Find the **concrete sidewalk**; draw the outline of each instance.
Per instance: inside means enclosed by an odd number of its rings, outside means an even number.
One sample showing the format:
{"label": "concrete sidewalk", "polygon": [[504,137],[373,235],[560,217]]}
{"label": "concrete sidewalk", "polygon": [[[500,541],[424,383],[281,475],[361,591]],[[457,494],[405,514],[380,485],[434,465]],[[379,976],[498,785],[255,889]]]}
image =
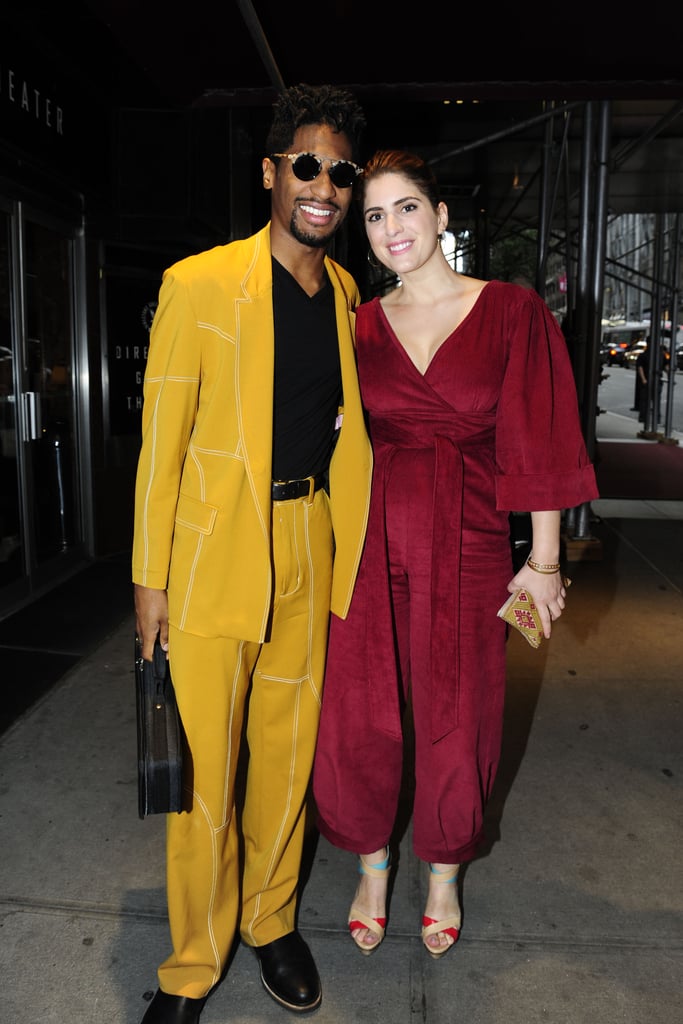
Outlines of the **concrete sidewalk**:
{"label": "concrete sidewalk", "polygon": [[[416,1021],[476,1024],[673,1024],[680,1020],[683,970],[683,895],[681,891],[683,682],[683,532],[678,504],[653,508],[654,518],[624,518],[619,503],[597,502],[595,531],[603,546],[602,560],[573,564],[570,604],[550,643],[535,652],[515,635],[510,640],[508,701],[502,766],[488,818],[490,846],[463,874],[463,931],[456,948],[441,961],[431,961],[420,943],[419,926],[426,893],[426,870],[411,853],[408,782],[396,847],[397,861],[386,941],[372,958],[361,957],[346,934],[346,915],[357,877],[355,861],[312,833],[300,907],[300,927],[316,956],[324,986],[323,1006],[314,1015],[319,1024],[405,1024]],[[0,912],[2,916],[0,1020],[5,1024],[138,1024],[157,983],[156,968],[169,949],[164,890],[164,819],[137,817],[135,713],[131,614],[0,737]],[[240,946],[224,983],[206,1005],[201,1024],[268,1024],[292,1018],[263,991],[253,953]]]}

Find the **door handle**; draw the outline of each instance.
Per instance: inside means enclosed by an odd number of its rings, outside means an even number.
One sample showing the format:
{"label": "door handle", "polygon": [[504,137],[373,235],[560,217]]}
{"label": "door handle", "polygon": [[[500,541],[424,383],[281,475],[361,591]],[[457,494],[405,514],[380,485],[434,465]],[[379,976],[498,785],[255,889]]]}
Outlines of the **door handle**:
{"label": "door handle", "polygon": [[22,433],[24,440],[28,441],[40,439],[42,432],[40,392],[24,392],[22,395]]}

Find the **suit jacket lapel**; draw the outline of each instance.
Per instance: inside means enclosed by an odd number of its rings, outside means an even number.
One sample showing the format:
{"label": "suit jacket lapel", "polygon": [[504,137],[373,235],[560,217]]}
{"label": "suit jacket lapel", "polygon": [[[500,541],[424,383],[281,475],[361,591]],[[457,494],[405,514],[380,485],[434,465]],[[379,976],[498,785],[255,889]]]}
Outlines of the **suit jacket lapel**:
{"label": "suit jacket lapel", "polygon": [[235,391],[244,449],[243,455],[249,480],[266,523],[270,525],[273,396],[274,390],[274,336],[272,302],[272,275],[269,226],[254,235],[254,251],[242,281],[243,296],[233,299],[235,303],[237,357]]}
{"label": "suit jacket lapel", "polygon": [[355,322],[355,314],[350,307],[350,301],[337,274],[333,263],[326,258],[325,264],[335,290],[335,309],[342,378],[343,401],[346,407],[347,398],[353,402],[358,393],[358,388],[356,382],[356,366],[354,341],[352,333],[352,326]]}

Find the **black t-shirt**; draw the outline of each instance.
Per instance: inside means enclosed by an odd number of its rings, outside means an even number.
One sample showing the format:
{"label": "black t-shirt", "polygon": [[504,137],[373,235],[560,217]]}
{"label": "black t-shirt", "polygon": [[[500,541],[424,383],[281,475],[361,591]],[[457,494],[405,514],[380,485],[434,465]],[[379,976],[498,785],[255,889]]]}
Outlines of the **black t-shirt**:
{"label": "black t-shirt", "polygon": [[341,401],[341,375],[333,288],[328,278],[319,292],[310,298],[290,273],[273,258],[273,302],[275,337],[275,352],[272,477],[276,480],[298,479],[324,472],[328,467],[334,443],[336,418]]}

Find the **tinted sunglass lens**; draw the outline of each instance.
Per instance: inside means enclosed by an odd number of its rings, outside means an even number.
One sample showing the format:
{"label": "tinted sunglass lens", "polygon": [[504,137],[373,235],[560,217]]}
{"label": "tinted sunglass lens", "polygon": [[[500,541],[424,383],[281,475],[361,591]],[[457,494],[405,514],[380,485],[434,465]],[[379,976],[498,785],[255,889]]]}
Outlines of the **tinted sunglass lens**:
{"label": "tinted sunglass lens", "polygon": [[337,164],[330,169],[329,176],[335,186],[341,188],[348,188],[355,182],[356,172],[353,164],[344,161]]}
{"label": "tinted sunglass lens", "polygon": [[321,162],[312,154],[301,154],[293,163],[292,167],[296,177],[303,181],[310,181],[315,179],[321,171]]}

